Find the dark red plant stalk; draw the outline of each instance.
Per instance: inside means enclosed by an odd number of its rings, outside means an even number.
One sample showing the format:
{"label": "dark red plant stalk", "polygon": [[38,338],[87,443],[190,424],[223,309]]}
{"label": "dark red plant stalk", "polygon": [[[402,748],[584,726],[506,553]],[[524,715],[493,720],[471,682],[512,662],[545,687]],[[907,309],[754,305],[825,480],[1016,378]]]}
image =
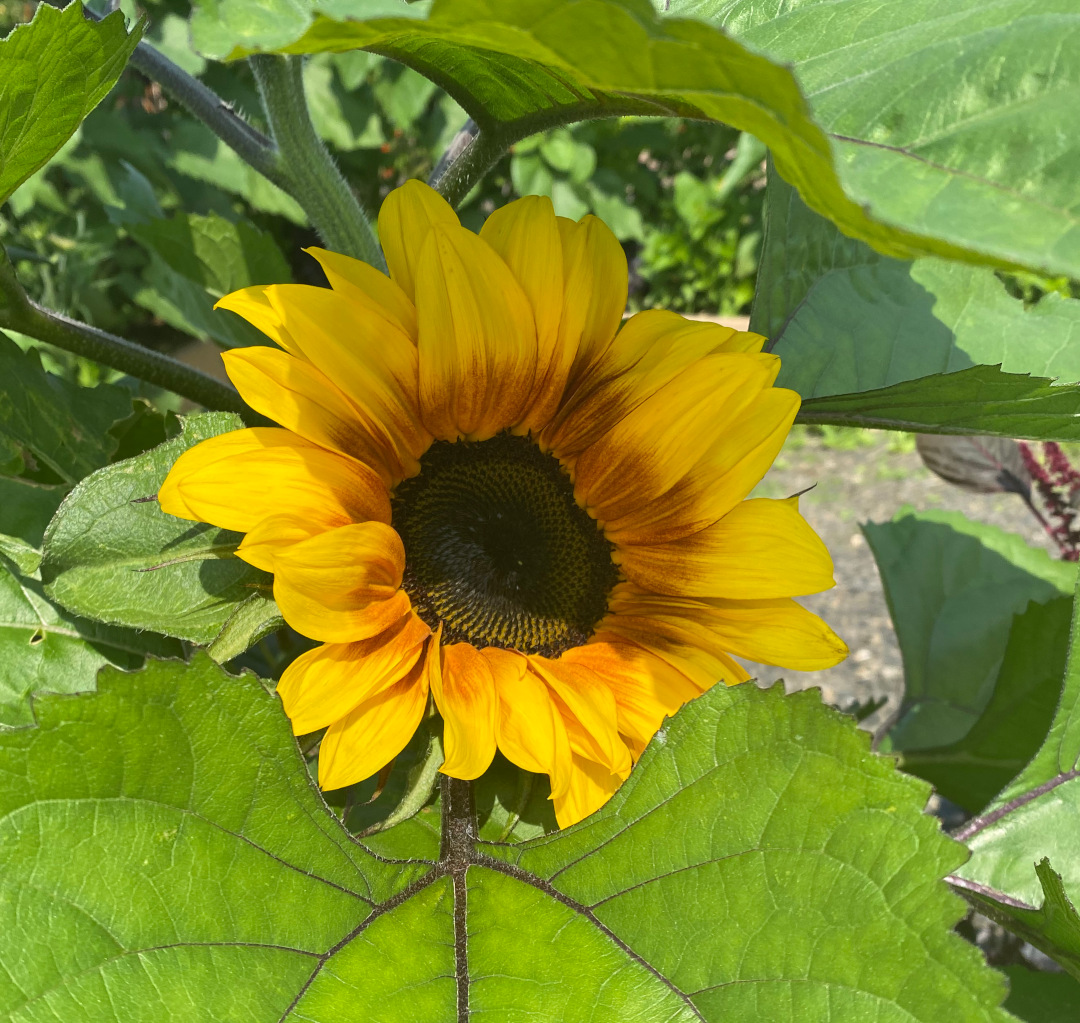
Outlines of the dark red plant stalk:
{"label": "dark red plant stalk", "polygon": [[1038,458],[1028,443],[1020,441],[1018,445],[1025,464],[1046,511],[1045,519],[1033,506],[1029,504],[1050,536],[1058,546],[1063,560],[1080,561],[1080,530],[1077,526],[1077,511],[1073,503],[1080,495],[1080,473],[1072,465],[1056,442],[1042,442],[1042,461]]}

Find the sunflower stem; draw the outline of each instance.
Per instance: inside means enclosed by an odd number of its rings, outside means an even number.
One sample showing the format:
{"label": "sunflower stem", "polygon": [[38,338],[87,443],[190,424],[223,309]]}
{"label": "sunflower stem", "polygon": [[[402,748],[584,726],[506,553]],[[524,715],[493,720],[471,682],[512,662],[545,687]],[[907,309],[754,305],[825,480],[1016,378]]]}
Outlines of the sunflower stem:
{"label": "sunflower stem", "polygon": [[38,305],[29,298],[20,284],[7,254],[0,247],[0,327],[23,334],[168,390],[208,409],[238,413],[248,422],[263,422],[262,418],[249,408],[234,388],[166,355],[67,317]]}
{"label": "sunflower stem", "polygon": [[428,180],[428,184],[442,195],[454,207],[458,206],[487,171],[506,153],[518,136],[489,127],[481,130],[471,118],[456,135],[439,161]]}
{"label": "sunflower stem", "polygon": [[385,262],[369,219],[312,124],[303,83],[303,66],[301,57],[256,54],[249,58],[280,160],[283,187],[302,207],[327,247],[385,270]]}

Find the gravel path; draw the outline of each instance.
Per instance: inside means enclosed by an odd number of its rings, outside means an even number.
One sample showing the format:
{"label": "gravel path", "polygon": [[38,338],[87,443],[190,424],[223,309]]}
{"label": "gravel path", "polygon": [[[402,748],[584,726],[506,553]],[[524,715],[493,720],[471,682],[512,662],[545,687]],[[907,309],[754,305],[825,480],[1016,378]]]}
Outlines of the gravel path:
{"label": "gravel path", "polygon": [[902,663],[874,559],[858,525],[889,520],[904,504],[919,510],[942,509],[961,512],[973,520],[990,523],[1023,536],[1031,545],[1053,548],[1040,527],[1016,495],[968,493],[942,480],[925,469],[909,435],[834,429],[824,436],[796,427],[769,474],[756,489],[753,496],[784,497],[813,486],[800,500],[800,509],[826,543],[836,563],[836,588],[803,600],[804,605],[821,616],[846,640],[851,652],[847,660],[831,670],[801,673],[768,666],[747,664],[762,685],[783,678],[789,690],[820,686],[825,700],[841,707],[885,695],[889,702],[868,721],[872,726],[897,705],[904,689]]}

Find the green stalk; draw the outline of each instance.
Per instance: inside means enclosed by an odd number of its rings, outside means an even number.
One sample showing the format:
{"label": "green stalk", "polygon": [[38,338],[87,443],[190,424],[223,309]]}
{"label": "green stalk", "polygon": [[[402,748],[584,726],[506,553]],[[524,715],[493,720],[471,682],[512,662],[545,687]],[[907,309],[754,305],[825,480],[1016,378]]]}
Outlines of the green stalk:
{"label": "green stalk", "polygon": [[28,297],[17,280],[14,269],[5,252],[0,248],[0,328],[13,330],[171,391],[209,409],[239,413],[248,422],[263,422],[262,417],[253,412],[231,386],[165,355],[39,306]]}
{"label": "green stalk", "polygon": [[316,230],[329,248],[362,260],[385,271],[385,262],[370,222],[312,124],[304,90],[301,58],[262,54],[250,56],[250,64],[254,73],[277,150],[281,173],[287,185],[286,189],[304,209]]}

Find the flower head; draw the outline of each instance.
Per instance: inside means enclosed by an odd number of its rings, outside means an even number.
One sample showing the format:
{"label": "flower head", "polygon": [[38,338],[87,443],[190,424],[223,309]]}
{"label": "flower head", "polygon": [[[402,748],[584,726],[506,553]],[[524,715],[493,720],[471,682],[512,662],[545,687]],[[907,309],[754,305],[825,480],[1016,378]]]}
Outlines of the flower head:
{"label": "flower head", "polygon": [[830,555],[790,500],[745,499],[779,451],[799,405],[797,394],[773,386],[780,360],[761,351],[763,338],[661,311],[641,312],[622,325],[628,270],[619,242],[597,218],[558,219],[546,197],[522,198],[491,215],[477,236],[461,227],[452,209],[428,187],[412,181],[387,197],[378,222],[390,276],[342,255],[313,248],[332,288],[280,285],[243,289],[218,303],[255,324],[279,346],[232,350],[223,355],[230,377],[249,404],[282,425],[233,432],[201,443],[179,458],[159,494],[163,510],[245,533],[238,556],[274,575],[274,596],[287,623],[323,645],[300,656],[284,673],[277,689],[297,735],[327,728],[320,750],[321,787],[337,788],[371,776],[405,748],[432,697],[444,720],[445,774],[472,779],[485,772],[497,750],[526,770],[548,774],[559,823],[566,827],[605,803],[664,719],[718,680],[732,685],[749,677],[732,655],[803,670],[830,667],[847,649],[825,624],[791,599],[833,585]]}

